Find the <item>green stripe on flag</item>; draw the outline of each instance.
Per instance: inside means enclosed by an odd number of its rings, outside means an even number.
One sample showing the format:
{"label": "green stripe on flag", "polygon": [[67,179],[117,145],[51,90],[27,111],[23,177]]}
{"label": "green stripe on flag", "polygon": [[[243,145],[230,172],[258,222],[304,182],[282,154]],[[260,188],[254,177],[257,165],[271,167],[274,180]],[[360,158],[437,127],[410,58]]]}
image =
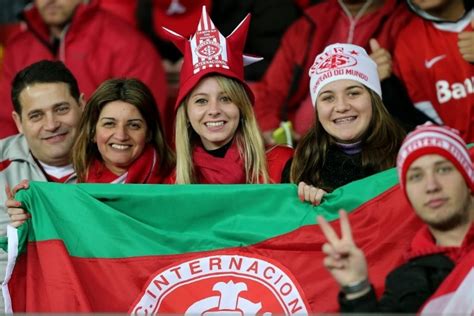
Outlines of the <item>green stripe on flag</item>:
{"label": "green stripe on flag", "polygon": [[394,186],[398,184],[398,175],[395,168],[392,168],[387,170],[357,181],[352,182],[335,190],[330,194],[326,195],[324,202],[318,208],[318,215],[322,215],[327,220],[334,220],[338,218],[338,210],[343,209],[350,212],[361,206],[368,201],[373,199]]}
{"label": "green stripe on flag", "polygon": [[299,201],[295,185],[143,185],[80,184],[76,185],[38,182],[30,182],[30,189],[20,191],[17,197],[32,215],[28,229],[23,228],[19,230],[20,235],[29,232],[28,241],[33,242],[62,239],[71,255],[86,258],[119,258],[160,254],[164,255],[177,254],[251,245],[294,230],[305,225],[315,224],[315,215],[320,214],[331,220],[337,218],[337,209],[344,208],[351,211],[396,184],[396,175],[393,169],[347,185],[327,195],[324,204],[318,207]]}

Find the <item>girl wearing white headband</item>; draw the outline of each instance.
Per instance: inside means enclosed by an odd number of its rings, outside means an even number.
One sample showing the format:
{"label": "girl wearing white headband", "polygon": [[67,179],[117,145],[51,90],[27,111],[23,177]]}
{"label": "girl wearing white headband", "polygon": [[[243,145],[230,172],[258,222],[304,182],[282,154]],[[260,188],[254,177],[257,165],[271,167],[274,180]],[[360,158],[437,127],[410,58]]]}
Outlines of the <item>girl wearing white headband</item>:
{"label": "girl wearing white headband", "polygon": [[395,122],[386,109],[381,98],[381,89],[376,65],[370,58],[362,47],[350,44],[332,44],[317,56],[309,72],[310,78],[310,91],[316,117],[315,123],[298,145],[291,169],[291,181],[299,184],[298,191],[300,198],[318,205],[325,193],[351,182],[395,166],[397,152],[405,134],[404,130]]}

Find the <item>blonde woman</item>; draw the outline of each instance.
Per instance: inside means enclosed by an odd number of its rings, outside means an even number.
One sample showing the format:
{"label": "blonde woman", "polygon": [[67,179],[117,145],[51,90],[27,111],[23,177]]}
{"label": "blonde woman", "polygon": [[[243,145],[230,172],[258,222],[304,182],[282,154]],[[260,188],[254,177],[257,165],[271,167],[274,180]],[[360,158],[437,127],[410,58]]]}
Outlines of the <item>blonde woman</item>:
{"label": "blonde woman", "polygon": [[176,167],[176,184],[202,183],[228,184],[237,183],[276,183],[280,182],[288,161],[292,154],[292,148],[274,147],[266,152],[256,121],[252,107],[253,101],[253,94],[243,79],[243,60],[248,58],[242,54],[244,41],[249,19],[245,19],[240,25],[228,38],[224,38],[215,27],[203,6],[203,13],[196,33],[189,41],[170,30],[170,38],[184,52],[184,60],[180,80],[180,86],[176,106],[176,125],[175,138],[177,162]]}

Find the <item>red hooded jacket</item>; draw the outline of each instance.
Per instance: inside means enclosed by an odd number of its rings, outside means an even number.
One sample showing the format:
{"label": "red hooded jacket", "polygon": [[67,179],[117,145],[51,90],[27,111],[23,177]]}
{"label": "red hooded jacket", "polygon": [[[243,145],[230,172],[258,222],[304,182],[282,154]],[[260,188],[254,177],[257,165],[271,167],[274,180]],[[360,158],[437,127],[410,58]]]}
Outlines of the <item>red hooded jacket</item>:
{"label": "red hooded jacket", "polygon": [[63,61],[76,77],[80,90],[84,93],[87,99],[104,80],[115,77],[133,77],[141,80],[151,89],[156,99],[162,117],[166,117],[167,84],[160,57],[149,41],[131,26],[112,14],[100,9],[96,0],[91,0],[89,4],[79,4],[56,52],[52,47],[48,27],[43,21],[36,7],[32,6],[25,10],[23,15],[26,24],[22,31],[12,37],[5,47],[4,56],[3,75],[0,81],[0,139],[18,132],[11,116],[13,109],[10,95],[11,91],[11,82],[18,71],[33,63],[44,59]]}

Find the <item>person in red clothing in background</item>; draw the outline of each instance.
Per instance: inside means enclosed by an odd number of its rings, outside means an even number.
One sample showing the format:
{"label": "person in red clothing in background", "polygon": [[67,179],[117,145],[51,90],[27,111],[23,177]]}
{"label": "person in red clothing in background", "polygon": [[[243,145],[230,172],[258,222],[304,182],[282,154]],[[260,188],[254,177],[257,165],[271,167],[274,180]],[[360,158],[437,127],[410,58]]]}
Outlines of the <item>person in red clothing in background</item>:
{"label": "person in red clothing in background", "polygon": [[6,45],[4,58],[3,73],[0,83],[0,123],[3,127],[0,131],[0,139],[17,132],[11,116],[12,106],[9,97],[9,86],[12,78],[19,70],[32,63],[44,59],[63,61],[77,78],[81,91],[85,92],[86,100],[104,80],[114,77],[135,77],[141,80],[149,86],[156,98],[161,113],[165,111],[167,95],[167,84],[160,56],[146,38],[119,18],[99,8],[99,0],[35,0],[23,13],[24,29],[13,37]]}
{"label": "person in red clothing in background", "polygon": [[466,142],[474,142],[474,2],[470,0],[444,0],[432,1],[408,0],[411,9],[417,14],[401,33],[394,54],[394,71],[403,82],[414,106],[428,115],[436,122],[458,129]]}
{"label": "person in red clothing in background", "polygon": [[[412,16],[403,1],[391,0],[325,0],[308,8],[302,17],[291,25],[283,37],[280,47],[261,81],[254,89],[256,99],[255,110],[259,124],[264,133],[264,137],[267,143],[273,143],[272,134],[275,129],[279,127],[281,121],[290,120],[293,124],[297,139],[308,130],[314,119],[313,110],[308,89],[309,85],[309,78],[307,74],[315,57],[324,50],[327,45],[338,42],[355,44],[366,49],[379,67],[379,76],[381,80],[389,77],[391,72],[391,61],[390,54],[393,50],[396,39],[400,30]],[[384,97],[384,104],[388,104]]]}
{"label": "person in red clothing in background", "polygon": [[252,108],[253,94],[244,79],[244,65],[259,60],[258,58],[246,56],[243,51],[250,20],[248,15],[226,39],[215,26],[203,6],[202,16],[195,33],[190,40],[168,29],[170,38],[185,56],[180,76],[180,87],[175,107],[176,115],[176,128],[175,139],[177,160],[176,165],[176,183],[182,184],[197,183],[220,184],[255,183],[279,183],[293,153],[293,149],[278,146],[271,149],[266,153]]}

